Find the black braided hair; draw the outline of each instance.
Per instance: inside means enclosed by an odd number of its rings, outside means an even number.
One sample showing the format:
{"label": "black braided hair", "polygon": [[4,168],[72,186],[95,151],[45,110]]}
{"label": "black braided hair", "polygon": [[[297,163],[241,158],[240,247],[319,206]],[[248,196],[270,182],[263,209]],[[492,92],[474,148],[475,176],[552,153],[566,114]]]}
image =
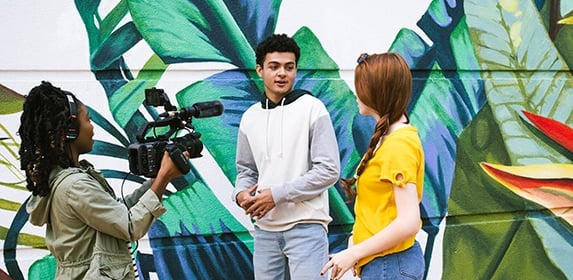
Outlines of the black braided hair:
{"label": "black braided hair", "polygon": [[26,97],[23,107],[23,111],[20,119],[21,123],[17,133],[21,139],[21,144],[19,152],[21,165],[21,169],[25,171],[26,177],[27,188],[33,195],[46,196],[49,194],[50,190],[48,181],[51,170],[59,165],[63,168],[72,167],[74,164],[66,149],[65,131],[69,124],[69,107],[66,95],[64,91],[48,82],[42,80],[41,84],[31,89],[30,93]]}

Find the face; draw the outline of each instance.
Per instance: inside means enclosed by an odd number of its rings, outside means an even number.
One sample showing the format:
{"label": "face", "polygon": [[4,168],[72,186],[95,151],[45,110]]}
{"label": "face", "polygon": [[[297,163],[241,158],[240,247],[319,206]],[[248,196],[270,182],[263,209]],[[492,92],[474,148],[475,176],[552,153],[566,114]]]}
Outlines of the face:
{"label": "face", "polygon": [[296,76],[297,70],[295,54],[290,52],[274,52],[266,54],[263,65],[257,65],[256,68],[258,74],[263,80],[266,94],[269,99],[276,103],[289,93],[292,90]]}
{"label": "face", "polygon": [[77,155],[87,153],[91,151],[93,146],[94,140],[93,142],[94,131],[93,126],[90,119],[88,109],[82,104],[78,104],[78,110],[79,132],[78,137],[71,144],[71,148],[75,151]]}

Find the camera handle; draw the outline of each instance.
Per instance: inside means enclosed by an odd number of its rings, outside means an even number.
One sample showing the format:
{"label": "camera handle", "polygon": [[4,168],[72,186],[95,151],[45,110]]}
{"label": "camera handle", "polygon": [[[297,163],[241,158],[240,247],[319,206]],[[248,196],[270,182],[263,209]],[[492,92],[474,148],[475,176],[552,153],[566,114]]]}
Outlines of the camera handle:
{"label": "camera handle", "polygon": [[190,170],[190,164],[189,160],[185,157],[182,151],[176,144],[170,143],[165,148],[169,155],[172,160],[177,167],[183,174],[187,174]]}
{"label": "camera handle", "polygon": [[[164,119],[152,122],[146,123],[139,131],[136,136],[137,141],[141,143],[151,142],[152,141],[163,140],[167,141],[175,132],[181,128],[181,121],[178,119],[173,117],[169,117]],[[164,127],[169,126],[170,127],[169,131],[162,135],[158,137],[145,137],[146,133],[152,128],[160,127]],[[188,126],[187,124],[184,126]]]}

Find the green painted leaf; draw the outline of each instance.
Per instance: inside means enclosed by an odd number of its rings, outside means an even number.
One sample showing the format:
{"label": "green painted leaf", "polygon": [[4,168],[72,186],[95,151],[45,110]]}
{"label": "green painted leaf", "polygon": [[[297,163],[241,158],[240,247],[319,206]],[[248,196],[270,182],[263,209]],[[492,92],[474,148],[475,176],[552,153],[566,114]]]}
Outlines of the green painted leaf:
{"label": "green painted leaf", "polygon": [[40,259],[35,261],[30,267],[28,273],[28,279],[41,279],[43,280],[54,279],[56,273],[57,263],[55,257],[51,255],[47,255]]}
{"label": "green painted leaf", "polygon": [[479,162],[510,163],[500,129],[494,119],[491,107],[486,105],[459,137],[455,175],[448,208],[448,215],[444,237],[444,249],[443,253],[444,267],[442,278],[449,279],[477,278],[482,279],[565,279],[562,271],[570,269],[562,265],[569,257],[564,257],[560,251],[566,252],[569,250],[555,250],[555,248],[570,248],[572,230],[543,207],[531,203],[517,196],[484,173],[479,166]]}
{"label": "green painted leaf", "polygon": [[0,209],[12,211],[16,211],[20,208],[21,204],[22,203],[15,202],[0,198]]}
{"label": "green painted leaf", "polygon": [[564,156],[542,143],[528,131],[524,123],[520,121],[519,113],[522,109],[560,121],[573,126],[573,82],[566,66],[551,42],[541,21],[536,8],[528,1],[517,1],[518,8],[507,7],[492,0],[488,1],[465,1],[468,25],[471,29],[476,53],[482,68],[489,70],[482,72],[489,103],[493,110],[493,115],[499,124],[512,163],[519,165],[538,163],[551,163],[568,162]]}
{"label": "green painted leaf", "polygon": [[[38,248],[45,248],[45,242],[43,237],[31,234],[25,233],[20,232],[18,235],[18,244],[21,245],[33,247]],[[0,240],[6,240],[7,233],[10,230],[2,226],[0,226]]]}
{"label": "green painted leaf", "polygon": [[150,88],[155,86],[167,67],[156,55],[152,55],[139,73],[136,79],[129,81],[116,91],[109,98],[109,106],[115,120],[121,127],[125,127],[129,121],[130,121],[145,99],[145,89]]}
{"label": "green painted leaf", "polygon": [[573,25],[564,25],[560,30],[555,40],[555,46],[559,51],[560,54],[567,63],[570,69],[573,68]]}
{"label": "green painted leaf", "polygon": [[[476,163],[483,161],[516,165],[524,165],[536,163],[566,163],[570,162],[560,151],[554,149],[531,131],[520,115],[521,110],[525,109],[570,125],[573,120],[572,111],[573,103],[569,71],[548,37],[537,10],[530,1],[472,1],[465,1],[467,21],[481,69],[489,105],[486,118],[491,118],[496,122],[477,122],[464,132],[469,139],[461,137],[456,165],[456,182],[452,185],[461,187],[452,190],[449,213],[452,218],[448,221],[444,244],[449,244],[445,252],[445,267],[452,267],[443,273],[449,278],[458,278],[466,273],[489,279],[503,279],[509,275],[519,278],[564,278],[563,273],[569,270],[562,262],[570,252],[559,248],[570,248],[572,230],[543,207],[510,193],[479,170]],[[464,256],[481,261],[488,250],[478,248],[491,248],[491,252],[500,252],[495,265],[478,261],[460,271],[453,269],[456,263],[464,263]],[[456,247],[453,238],[465,242]],[[534,258],[520,258],[514,256],[537,256]],[[507,217],[492,213],[509,213]],[[548,223],[539,223],[538,219],[545,219]],[[484,208],[491,214],[486,216]],[[462,230],[470,234],[460,234]]]}
{"label": "green painted leaf", "polygon": [[[214,61],[230,63],[242,67],[254,69],[254,52],[241,29],[234,20],[233,16],[223,1],[211,0],[196,2],[179,0],[175,1],[128,0],[130,13],[137,28],[151,47],[166,63],[181,62]],[[219,46],[228,46],[223,49]]]}
{"label": "green painted leaf", "polygon": [[21,95],[10,89],[1,84],[0,85],[0,115],[16,113],[22,111],[23,102],[25,98]]}

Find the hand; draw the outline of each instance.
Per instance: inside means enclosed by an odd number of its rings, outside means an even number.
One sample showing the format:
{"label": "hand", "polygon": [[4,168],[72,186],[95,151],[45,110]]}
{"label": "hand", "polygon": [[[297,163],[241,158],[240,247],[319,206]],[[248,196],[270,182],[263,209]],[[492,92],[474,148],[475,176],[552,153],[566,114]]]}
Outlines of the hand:
{"label": "hand", "polygon": [[[167,151],[165,151],[162,158],[160,168],[157,175],[152,184],[150,188],[157,196],[161,201],[162,196],[169,182],[173,179],[179,176],[183,175],[181,171],[177,167],[172,160]],[[183,153],[188,160],[189,155],[187,151]]]}
{"label": "hand", "polygon": [[[177,167],[169,155],[170,154],[166,151],[165,151],[162,158],[160,168],[157,177],[161,177],[167,180],[167,181],[171,181],[173,179],[182,175],[183,175],[181,171]],[[186,150],[183,154],[188,161],[189,159],[189,154]]]}
{"label": "hand", "polygon": [[271,210],[276,206],[273,199],[271,190],[267,188],[262,190],[257,190],[255,195],[247,198],[246,200],[241,203],[241,207],[247,210],[244,212],[252,218],[256,218],[255,217],[259,219],[263,217]]}
{"label": "hand", "polygon": [[358,259],[349,248],[338,253],[329,255],[330,261],[325,265],[321,271],[321,275],[323,275],[331,268],[332,268],[330,276],[330,280],[336,280],[341,279],[346,272],[351,268],[354,276],[356,276],[355,266],[358,260]]}
{"label": "hand", "polygon": [[237,194],[236,201],[239,206],[245,210],[246,210],[252,205],[252,201],[251,199],[249,203],[245,201],[250,197],[254,196],[258,187],[258,183],[252,186],[252,187],[242,191]]}

